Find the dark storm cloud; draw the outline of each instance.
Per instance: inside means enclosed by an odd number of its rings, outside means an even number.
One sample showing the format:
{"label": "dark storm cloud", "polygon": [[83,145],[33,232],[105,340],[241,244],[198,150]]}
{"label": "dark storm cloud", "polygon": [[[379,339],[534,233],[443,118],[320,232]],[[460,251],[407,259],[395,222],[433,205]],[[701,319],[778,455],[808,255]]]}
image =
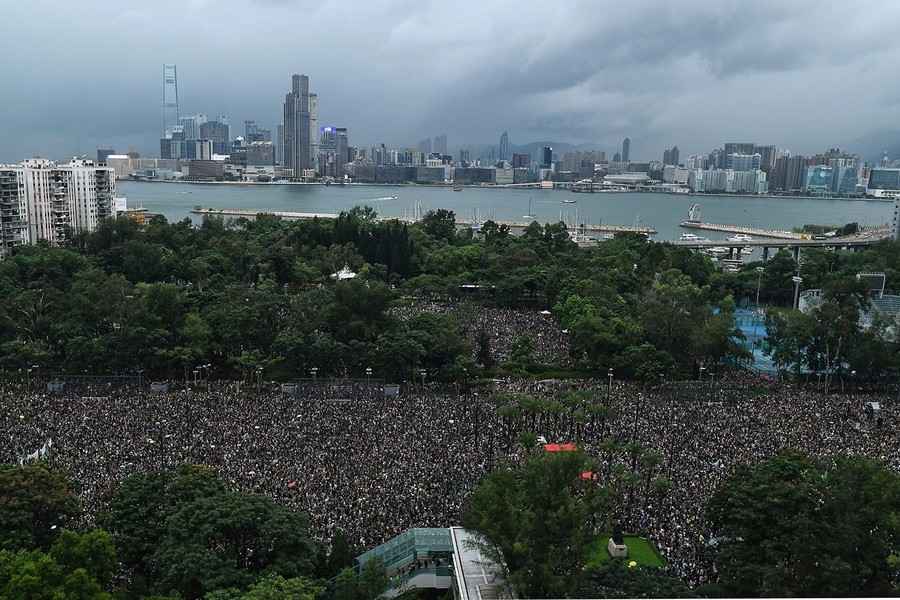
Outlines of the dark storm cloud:
{"label": "dark storm cloud", "polygon": [[543,139],[591,145],[611,151],[624,135],[631,136],[636,158],[655,158],[666,145],[679,144],[683,154],[704,151],[726,139],[748,139],[805,152],[878,133],[900,116],[900,85],[893,74],[900,52],[893,30],[900,4],[869,1],[839,4],[808,1],[563,1],[554,3],[505,0],[455,3],[419,1],[367,2],[284,0],[203,0],[109,3],[32,0],[4,6],[6,33],[1,42],[7,72],[0,87],[4,136],[0,140],[0,160],[13,161],[34,153],[59,157],[77,152],[92,153],[97,144],[156,153],[159,134],[162,63],[178,63],[182,113],[227,114],[238,133],[245,118],[275,128],[291,72],[306,72],[320,97],[320,123],[349,126],[352,143],[405,145],[446,130],[452,148],[461,143],[492,143],[507,129],[514,144]]}

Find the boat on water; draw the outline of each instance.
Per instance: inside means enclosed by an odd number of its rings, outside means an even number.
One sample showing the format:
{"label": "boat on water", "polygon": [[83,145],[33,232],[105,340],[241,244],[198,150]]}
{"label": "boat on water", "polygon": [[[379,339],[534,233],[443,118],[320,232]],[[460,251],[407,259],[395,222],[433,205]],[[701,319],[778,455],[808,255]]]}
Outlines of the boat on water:
{"label": "boat on water", "polygon": [[566,199],[562,200],[562,203],[569,204],[573,204],[577,202],[576,200],[572,199]]}
{"label": "boat on water", "polygon": [[706,252],[711,255],[716,256],[722,256],[730,254],[731,250],[730,248],[722,246],[712,247],[707,249]]}
{"label": "boat on water", "polygon": [[682,233],[680,237],[680,241],[697,242],[708,241],[707,239],[692,233],[686,232],[687,233]]}
{"label": "boat on water", "polygon": [[451,189],[455,192],[461,192],[463,188],[462,187],[461,185],[456,185]]}

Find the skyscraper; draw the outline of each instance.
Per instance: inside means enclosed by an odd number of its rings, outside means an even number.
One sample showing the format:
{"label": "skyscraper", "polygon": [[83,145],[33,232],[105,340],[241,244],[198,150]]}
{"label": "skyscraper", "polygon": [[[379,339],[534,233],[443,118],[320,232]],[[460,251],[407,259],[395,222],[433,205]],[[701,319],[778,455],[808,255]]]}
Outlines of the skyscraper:
{"label": "skyscraper", "polygon": [[200,126],[208,120],[205,114],[198,114],[196,115],[180,117],[179,120],[179,124],[182,128],[185,140],[192,140],[201,139],[200,132]]}
{"label": "skyscraper", "polygon": [[310,168],[314,169],[318,168],[319,145],[320,141],[318,122],[318,98],[317,94],[310,93],[309,96],[310,148],[310,160],[311,164]]}
{"label": "skyscraper", "polygon": [[663,166],[669,165],[678,166],[680,158],[680,152],[676,144],[676,146],[671,147],[673,148],[664,150],[663,159]]}
{"label": "skyscraper", "polygon": [[505,130],[500,137],[499,152],[499,159],[506,161],[510,160],[509,138],[508,134]]}
{"label": "skyscraper", "polygon": [[339,180],[343,179],[345,168],[348,158],[348,133],[347,128],[335,128],[336,137],[335,142],[335,178]]}
{"label": "skyscraper", "polygon": [[552,147],[546,146],[542,150],[542,159],[541,164],[542,168],[550,168],[552,164]]}
{"label": "skyscraper", "polygon": [[622,144],[621,161],[624,162],[629,162],[630,158],[630,147],[631,141],[629,137],[625,137]]}
{"label": "skyscraper", "polygon": [[199,129],[200,135],[200,139],[206,139],[212,141],[212,152],[216,154],[228,154],[230,151],[230,127],[226,117],[220,115],[213,121],[208,121],[200,125]]}
{"label": "skyscraper", "polygon": [[284,165],[284,126],[281,122],[277,127],[276,133],[275,152],[275,159],[277,165]]}
{"label": "skyscraper", "polygon": [[[305,75],[293,74],[292,79],[292,89],[285,97],[284,106],[284,163],[286,167],[293,169],[293,178],[301,178],[305,170],[314,169],[315,161],[312,155],[313,150],[311,124],[311,112],[310,107],[309,78]],[[317,98],[312,102],[317,105]]]}

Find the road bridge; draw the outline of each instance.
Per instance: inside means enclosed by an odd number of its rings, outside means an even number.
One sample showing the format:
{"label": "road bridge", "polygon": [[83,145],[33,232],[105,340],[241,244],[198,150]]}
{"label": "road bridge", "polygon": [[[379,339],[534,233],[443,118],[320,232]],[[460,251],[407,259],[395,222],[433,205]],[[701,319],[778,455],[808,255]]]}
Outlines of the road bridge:
{"label": "road bridge", "polygon": [[730,258],[739,258],[743,248],[763,248],[763,261],[769,260],[769,249],[790,249],[793,253],[795,260],[799,259],[801,248],[859,249],[876,244],[889,237],[889,233],[885,230],[877,230],[864,232],[856,235],[821,239],[756,239],[744,241],[720,240],[678,240],[669,243],[676,246],[699,250],[707,250],[713,248],[728,248]]}

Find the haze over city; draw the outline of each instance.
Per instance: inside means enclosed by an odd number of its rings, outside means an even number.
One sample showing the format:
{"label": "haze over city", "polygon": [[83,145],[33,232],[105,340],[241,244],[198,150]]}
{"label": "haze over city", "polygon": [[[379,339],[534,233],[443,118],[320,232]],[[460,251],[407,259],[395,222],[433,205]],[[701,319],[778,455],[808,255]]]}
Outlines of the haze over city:
{"label": "haze over city", "polygon": [[178,64],[181,113],[225,114],[235,125],[249,118],[272,130],[277,126],[292,73],[307,73],[320,99],[320,124],[348,127],[353,144],[413,145],[422,138],[447,132],[451,150],[466,144],[494,144],[502,131],[509,131],[512,145],[547,140],[614,152],[624,136],[631,137],[635,159],[657,158],[667,146],[678,144],[684,154],[703,152],[727,139],[772,143],[795,152],[812,152],[836,145],[872,158],[896,146],[892,124],[900,117],[900,85],[894,76],[900,44],[893,32],[900,6],[879,2],[832,5],[809,1],[744,3],[566,2],[551,5],[498,1],[464,5],[433,2],[337,3],[281,0],[126,3],[86,2],[62,3],[39,0],[4,6],[6,20],[18,24],[6,32],[3,43],[9,75],[0,86],[4,100],[0,162],[14,162],[32,154],[57,158],[92,153],[100,145],[155,155],[159,150],[162,64]]}

